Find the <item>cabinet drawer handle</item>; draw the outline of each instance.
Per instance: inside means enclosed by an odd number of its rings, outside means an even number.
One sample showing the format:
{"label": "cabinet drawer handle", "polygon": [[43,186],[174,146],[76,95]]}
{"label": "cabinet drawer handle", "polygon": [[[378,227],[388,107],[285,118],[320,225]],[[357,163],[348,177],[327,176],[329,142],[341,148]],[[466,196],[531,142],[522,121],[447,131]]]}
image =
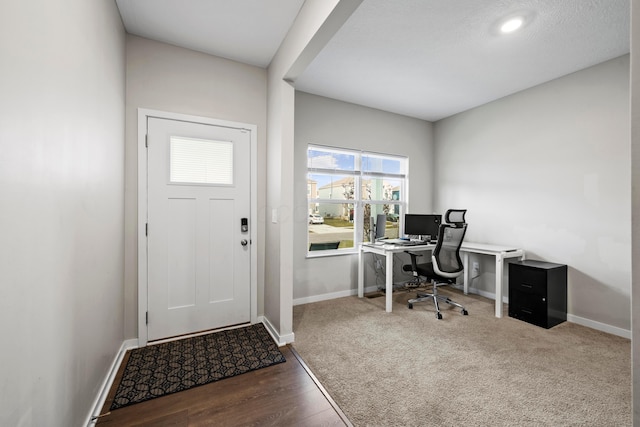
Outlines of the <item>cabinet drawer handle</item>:
{"label": "cabinet drawer handle", "polygon": [[521,309],[521,311],[525,313],[531,315],[529,314],[533,314],[534,313],[530,310],[525,309]]}
{"label": "cabinet drawer handle", "polygon": [[521,284],[522,287],[531,288],[529,289],[533,288],[533,285],[528,284],[524,283],[521,283]]}

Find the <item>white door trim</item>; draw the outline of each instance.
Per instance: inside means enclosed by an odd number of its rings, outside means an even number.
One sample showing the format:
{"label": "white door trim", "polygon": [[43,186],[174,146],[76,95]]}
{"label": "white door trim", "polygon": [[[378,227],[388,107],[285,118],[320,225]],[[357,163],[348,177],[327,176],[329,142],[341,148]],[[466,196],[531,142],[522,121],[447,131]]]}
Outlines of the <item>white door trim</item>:
{"label": "white door trim", "polygon": [[148,339],[148,331],[146,321],[146,314],[148,305],[147,284],[147,242],[146,235],[147,211],[147,159],[146,146],[147,118],[151,117],[207,124],[224,127],[250,130],[251,173],[250,186],[251,219],[250,224],[250,236],[252,243],[250,247],[251,255],[250,268],[251,272],[250,295],[251,324],[258,322],[257,309],[257,174],[257,126],[255,125],[209,118],[148,109],[138,108],[138,132],[137,136],[138,144],[138,221],[137,225],[138,247],[138,347],[146,346]]}

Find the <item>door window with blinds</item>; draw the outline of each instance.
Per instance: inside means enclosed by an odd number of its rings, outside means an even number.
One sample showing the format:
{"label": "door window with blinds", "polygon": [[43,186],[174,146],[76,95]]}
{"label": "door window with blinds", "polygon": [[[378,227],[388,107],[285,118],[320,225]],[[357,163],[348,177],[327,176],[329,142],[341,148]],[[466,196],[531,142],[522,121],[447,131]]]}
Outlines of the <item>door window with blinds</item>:
{"label": "door window with blinds", "polygon": [[384,219],[384,237],[396,239],[399,235],[399,220],[406,210],[406,195],[408,162],[407,157],[315,145],[309,145],[307,160],[308,230],[308,256],[341,253],[351,253],[356,251],[359,243],[370,241],[372,220]]}
{"label": "door window with blinds", "polygon": [[170,136],[170,183],[187,184],[233,185],[233,142],[190,138],[175,136]]}

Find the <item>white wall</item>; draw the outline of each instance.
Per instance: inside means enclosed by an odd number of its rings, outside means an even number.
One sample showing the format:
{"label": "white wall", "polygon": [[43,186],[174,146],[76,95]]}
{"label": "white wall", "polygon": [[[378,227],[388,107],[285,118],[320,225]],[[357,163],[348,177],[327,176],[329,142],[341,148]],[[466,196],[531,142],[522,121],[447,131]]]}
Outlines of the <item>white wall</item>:
{"label": "white wall", "polygon": [[263,314],[265,216],[266,122],[267,118],[266,107],[267,73],[264,69],[127,34],[127,51],[126,134],[125,272],[125,334],[127,338],[137,337],[137,315],[138,311],[137,288],[137,108],[144,108],[253,124],[258,126],[258,218],[253,220],[258,227],[258,316]]}
{"label": "white wall", "polygon": [[80,426],[85,422],[106,375],[123,341],[123,240],[125,37],[119,14],[114,1],[54,0],[34,0],[26,2],[3,2],[0,20],[0,51],[2,55],[0,70],[0,201],[0,335],[3,341],[0,368],[0,426]]}
{"label": "white wall", "polygon": [[[469,226],[467,240],[520,246],[526,250],[528,258],[568,264],[568,311],[578,323],[598,322],[626,331],[630,330],[631,254],[629,59],[627,55],[575,73],[435,123],[436,193],[435,205],[441,210],[454,206],[467,208]],[[481,276],[471,285],[489,291],[495,274],[490,260],[481,259]]]}
{"label": "white wall", "polygon": [[350,16],[362,0],[306,0],[288,33],[273,59],[268,69],[268,110],[267,197],[266,249],[265,284],[265,318],[271,331],[281,343],[293,342],[293,329],[292,290],[293,286],[293,205],[294,107],[294,88],[292,82],[320,51],[325,44]]}
{"label": "white wall", "polygon": [[[343,102],[298,91],[296,95],[295,118],[294,196],[295,200],[294,235],[294,284],[293,293],[294,301],[327,294],[348,293],[357,289],[357,255],[342,255],[307,259],[307,225],[308,217],[306,161],[308,143],[355,149],[369,150],[376,152],[409,157],[409,210],[415,213],[432,213],[433,154],[432,126],[429,122]],[[367,286],[374,286],[376,278],[367,273]]]}

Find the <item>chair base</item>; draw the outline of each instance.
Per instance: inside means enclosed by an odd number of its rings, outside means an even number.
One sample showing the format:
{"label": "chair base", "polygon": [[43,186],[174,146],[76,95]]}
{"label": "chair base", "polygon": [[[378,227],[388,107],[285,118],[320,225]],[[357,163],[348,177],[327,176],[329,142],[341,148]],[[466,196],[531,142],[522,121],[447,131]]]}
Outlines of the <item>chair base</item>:
{"label": "chair base", "polygon": [[437,294],[437,286],[434,282],[433,286],[434,290],[433,293],[418,293],[416,298],[408,300],[407,304],[409,309],[413,309],[413,304],[416,303],[431,300],[433,301],[436,309],[436,319],[442,319],[442,315],[439,308],[438,300],[456,307],[460,308],[463,315],[468,315],[468,311],[460,304],[450,299],[449,297]]}

